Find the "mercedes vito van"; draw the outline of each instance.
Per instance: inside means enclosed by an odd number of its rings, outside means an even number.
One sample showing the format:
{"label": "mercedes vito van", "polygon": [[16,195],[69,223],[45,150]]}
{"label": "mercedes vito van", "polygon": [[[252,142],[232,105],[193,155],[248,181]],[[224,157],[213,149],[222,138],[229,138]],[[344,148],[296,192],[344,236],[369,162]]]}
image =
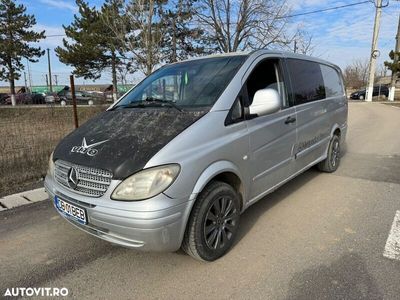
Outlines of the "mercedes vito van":
{"label": "mercedes vito van", "polygon": [[240,215],[248,207],[292,178],[315,165],[323,172],[334,172],[340,164],[340,151],[346,136],[348,107],[340,68],[331,63],[311,57],[289,53],[260,50],[248,54],[236,53],[198,58],[164,66],[151,74],[107,110],[93,118],[71,133],[60,142],[51,156],[45,186],[58,212],[78,228],[112,243],[148,251],[174,251],[181,248],[196,259],[211,261],[223,256],[232,247],[240,222]]}

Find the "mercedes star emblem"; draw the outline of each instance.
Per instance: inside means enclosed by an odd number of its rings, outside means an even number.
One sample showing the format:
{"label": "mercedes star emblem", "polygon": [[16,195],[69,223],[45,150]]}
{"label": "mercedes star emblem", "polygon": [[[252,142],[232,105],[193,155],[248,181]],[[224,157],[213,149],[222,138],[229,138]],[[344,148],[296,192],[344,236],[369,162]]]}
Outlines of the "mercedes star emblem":
{"label": "mercedes star emblem", "polygon": [[77,170],[73,167],[69,169],[68,176],[68,184],[70,188],[75,189],[77,189],[76,188],[78,184],[78,174]]}

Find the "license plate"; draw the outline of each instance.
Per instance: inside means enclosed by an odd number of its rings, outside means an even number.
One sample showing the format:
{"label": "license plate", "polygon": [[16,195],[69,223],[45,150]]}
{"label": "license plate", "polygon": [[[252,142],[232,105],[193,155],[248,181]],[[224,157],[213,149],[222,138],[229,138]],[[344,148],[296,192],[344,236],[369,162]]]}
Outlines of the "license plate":
{"label": "license plate", "polygon": [[54,200],[55,204],[55,205],[60,212],[66,216],[73,219],[82,224],[87,224],[87,220],[86,213],[85,209],[82,208],[68,202],[59,198],[56,196]]}

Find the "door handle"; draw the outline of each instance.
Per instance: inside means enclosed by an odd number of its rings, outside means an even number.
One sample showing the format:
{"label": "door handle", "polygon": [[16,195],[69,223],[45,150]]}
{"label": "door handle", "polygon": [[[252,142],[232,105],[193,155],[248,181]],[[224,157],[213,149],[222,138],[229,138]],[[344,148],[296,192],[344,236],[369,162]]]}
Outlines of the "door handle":
{"label": "door handle", "polygon": [[297,120],[295,119],[297,118],[291,116],[287,117],[287,119],[285,120],[285,124],[293,123]]}

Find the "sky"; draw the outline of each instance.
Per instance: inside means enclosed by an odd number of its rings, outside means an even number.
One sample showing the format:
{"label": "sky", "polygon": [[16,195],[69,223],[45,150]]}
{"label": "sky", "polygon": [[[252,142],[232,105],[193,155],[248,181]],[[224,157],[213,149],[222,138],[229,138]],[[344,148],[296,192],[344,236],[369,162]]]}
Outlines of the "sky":
{"label": "sky", "polygon": [[[290,27],[294,28],[299,26],[304,30],[312,34],[315,48],[312,55],[332,62],[343,68],[355,59],[367,59],[371,50],[371,44],[375,11],[375,5],[371,2],[355,6],[321,13],[290,18]],[[60,35],[65,34],[62,25],[67,25],[71,23],[74,15],[77,11],[75,0],[17,0],[17,2],[25,5],[29,14],[35,15],[37,23],[36,30],[46,30],[46,35]],[[378,48],[381,54],[377,64],[382,65],[384,60],[388,60],[388,53],[395,47],[395,38],[400,10],[400,1],[390,0],[389,5],[383,8],[378,44]],[[54,52],[54,48],[62,44],[62,37],[49,37],[39,43],[42,49],[50,49],[51,57],[52,73],[57,75],[58,84],[68,85],[72,68],[60,63]],[[348,0],[344,1],[332,0],[287,0],[292,8],[292,14],[302,13],[316,10],[358,2],[362,0]],[[48,69],[47,56],[42,56],[38,63],[30,63],[32,85],[45,85],[45,75]],[[106,72],[96,83],[110,83],[111,74]],[[101,0],[88,0],[89,4],[100,7],[104,1]],[[89,84],[94,82],[77,78],[75,82],[79,84]],[[16,84],[23,85],[23,76]],[[0,85],[6,85],[6,82],[0,82]],[[389,0],[383,0],[384,4]],[[55,80],[53,75],[53,85]]]}

